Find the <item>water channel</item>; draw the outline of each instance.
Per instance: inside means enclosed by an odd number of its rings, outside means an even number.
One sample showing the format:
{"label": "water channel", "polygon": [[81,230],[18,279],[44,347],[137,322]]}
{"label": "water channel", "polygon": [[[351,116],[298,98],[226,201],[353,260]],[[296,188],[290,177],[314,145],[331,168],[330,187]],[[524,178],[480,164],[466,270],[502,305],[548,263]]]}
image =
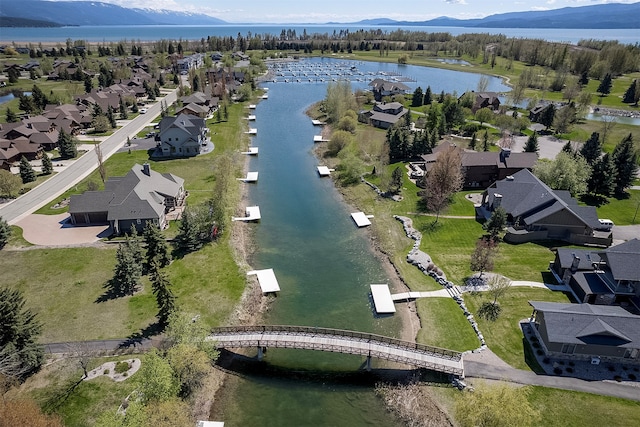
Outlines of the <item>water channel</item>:
{"label": "water channel", "polygon": [[[388,278],[371,249],[366,230],[356,228],[349,214],[351,210],[342,200],[331,179],[319,177],[315,166],[321,163],[313,154],[313,136],[321,131],[304,112],[311,104],[325,97],[326,83],[270,83],[264,84],[268,89],[268,99],[260,102],[255,110],[256,122],[249,125],[259,130],[252,143],[260,149],[258,156],[250,160],[249,171],[259,171],[259,182],[249,190],[249,204],[260,206],[262,218],[259,224],[252,225],[257,249],[250,262],[254,269],[273,268],[280,285],[281,290],[266,318],[266,323],[340,328],[400,337],[400,320],[396,317],[375,318],[368,295],[370,283],[388,283]],[[280,373],[272,374],[255,373],[243,375],[236,388],[219,403],[227,426],[339,425],[359,426],[372,425],[402,425],[387,412],[365,378],[348,376],[362,367],[364,358],[312,351],[268,349],[266,360],[269,367],[277,367]],[[401,68],[394,64],[358,63],[359,68],[397,72],[415,78],[416,82],[406,83],[412,87],[430,85],[435,93],[475,89],[480,75],[417,67]],[[491,77],[490,90],[503,91],[508,89],[497,79]],[[352,88],[366,88],[366,82],[354,82]],[[383,364],[374,360],[374,368]],[[309,61],[332,61],[325,58]]]}

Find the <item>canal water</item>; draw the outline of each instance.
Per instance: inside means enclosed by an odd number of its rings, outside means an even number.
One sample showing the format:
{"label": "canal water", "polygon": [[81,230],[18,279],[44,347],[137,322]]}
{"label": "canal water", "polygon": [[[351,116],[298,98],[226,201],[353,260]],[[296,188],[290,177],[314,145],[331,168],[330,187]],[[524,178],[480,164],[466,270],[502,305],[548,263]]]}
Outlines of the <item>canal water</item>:
{"label": "canal water", "polygon": [[[250,160],[249,171],[259,171],[259,180],[249,191],[250,205],[259,205],[262,217],[260,223],[252,225],[257,249],[250,262],[253,269],[273,268],[281,289],[265,319],[266,323],[340,328],[400,337],[400,321],[398,317],[375,317],[369,295],[369,284],[389,282],[371,247],[365,231],[356,227],[349,214],[352,210],[343,202],[331,179],[319,177],[315,166],[321,163],[313,154],[313,136],[320,132],[305,113],[306,109],[326,96],[326,83],[270,83],[263,85],[268,89],[268,99],[259,102],[255,111],[256,121],[249,124],[258,131],[251,144],[259,147],[259,156]],[[363,366],[364,358],[312,351],[268,349],[265,359],[269,373],[244,374],[234,391],[220,402],[225,423],[229,426],[271,426],[402,425],[386,409],[375,395],[366,375],[352,375]],[[400,70],[396,64],[358,63],[358,67],[398,72],[410,71],[417,80],[410,85],[461,93],[474,88],[480,76],[469,73],[465,86],[440,88],[438,81],[450,86],[452,81],[465,81],[457,73],[445,70],[422,69],[439,75],[429,83],[416,77],[421,68]],[[492,79],[493,90],[506,90],[497,79]],[[352,89],[367,87],[364,83],[352,83]],[[374,360],[374,368],[384,363]],[[325,58],[311,61],[332,61]]]}

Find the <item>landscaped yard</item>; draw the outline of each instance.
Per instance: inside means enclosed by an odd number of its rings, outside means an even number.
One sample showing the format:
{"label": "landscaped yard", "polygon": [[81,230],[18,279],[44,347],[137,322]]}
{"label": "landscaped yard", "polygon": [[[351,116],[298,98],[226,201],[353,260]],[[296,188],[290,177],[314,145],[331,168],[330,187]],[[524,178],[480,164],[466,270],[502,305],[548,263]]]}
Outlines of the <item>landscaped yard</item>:
{"label": "landscaped yard", "polygon": [[[421,323],[421,327],[417,337],[417,341],[424,344],[445,348],[462,352],[475,349],[481,346],[477,336],[466,318],[456,302],[451,298],[423,298],[417,300],[416,304]],[[405,309],[401,305],[399,309]]]}

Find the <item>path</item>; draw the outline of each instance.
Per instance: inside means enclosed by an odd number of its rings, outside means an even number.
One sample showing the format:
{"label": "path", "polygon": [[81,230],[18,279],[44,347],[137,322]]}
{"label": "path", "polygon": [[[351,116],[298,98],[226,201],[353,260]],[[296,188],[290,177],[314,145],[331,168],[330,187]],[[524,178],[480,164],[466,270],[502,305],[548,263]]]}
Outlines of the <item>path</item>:
{"label": "path", "polygon": [[541,375],[528,371],[512,368],[488,348],[480,352],[464,354],[463,358],[466,378],[481,378],[497,380],[521,384],[541,386],[559,389],[578,391],[622,398],[636,401],[640,401],[640,389],[635,386],[603,381],[589,381],[568,377]]}

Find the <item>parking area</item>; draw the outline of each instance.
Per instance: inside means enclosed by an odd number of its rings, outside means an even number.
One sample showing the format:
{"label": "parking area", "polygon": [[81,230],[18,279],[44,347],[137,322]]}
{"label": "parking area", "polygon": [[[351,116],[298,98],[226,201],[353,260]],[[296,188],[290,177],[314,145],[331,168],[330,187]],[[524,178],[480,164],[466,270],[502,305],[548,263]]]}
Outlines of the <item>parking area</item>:
{"label": "parking area", "polygon": [[69,221],[69,213],[64,213],[57,215],[47,215],[31,214],[22,219],[15,224],[23,229],[23,238],[31,244],[42,246],[63,246],[89,244],[94,243],[111,234],[111,230],[109,226],[105,225],[97,226],[73,226]]}

